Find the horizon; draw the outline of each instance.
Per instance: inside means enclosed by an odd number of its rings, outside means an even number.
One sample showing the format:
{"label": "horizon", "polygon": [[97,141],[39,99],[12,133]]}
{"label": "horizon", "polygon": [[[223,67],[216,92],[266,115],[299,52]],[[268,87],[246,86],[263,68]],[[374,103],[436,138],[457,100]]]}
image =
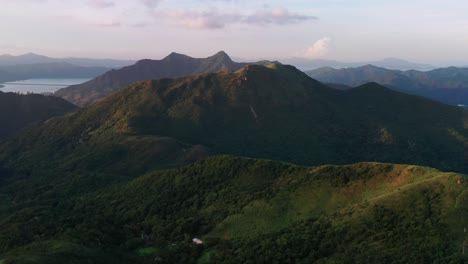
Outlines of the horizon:
{"label": "horizon", "polygon": [[0,27],[5,32],[0,43],[0,54],[20,55],[30,52],[51,57],[102,58],[133,60],[145,58],[162,58],[173,51],[195,57],[207,57],[223,49],[234,58],[257,59],[286,59],[296,57],[300,58],[334,60],[345,62],[377,61],[387,58],[396,58],[408,61],[434,65],[468,65],[468,52],[465,48],[468,44],[468,17],[463,11],[468,4],[452,0],[442,2],[434,0],[425,1],[417,0],[410,3],[400,0],[391,2],[363,0],[353,0],[305,1],[301,0],[283,1],[248,1],[186,0],[175,2],[160,0],[140,0],[131,2],[120,0],[90,0],[81,2],[52,0],[25,0],[13,1],[0,0],[2,7],[0,14],[5,22]]}
{"label": "horizon", "polygon": [[[403,58],[387,57],[382,58],[371,61],[341,61],[333,59],[315,58],[296,57],[274,58],[252,58],[252,59],[234,56],[222,50],[205,57],[213,56],[221,52],[226,53],[230,58],[232,60],[236,62],[249,62],[265,60],[276,61],[287,60],[310,61],[315,61],[334,62],[348,64],[357,64],[348,66],[352,68],[365,66],[369,65],[380,68],[386,68],[372,63],[386,62],[387,61],[404,62],[412,64],[419,64],[429,66],[433,68],[438,68],[455,67],[464,68],[468,67],[468,63],[450,64],[431,64],[423,62],[407,60]],[[150,57],[136,59],[128,58],[97,57],[80,57],[72,56],[56,57],[45,54],[39,54],[34,52],[30,52],[14,54],[7,53],[5,54],[0,54],[0,57],[5,56],[19,57],[31,55],[32,56],[41,56],[54,59],[71,59],[110,60],[136,62],[140,60],[150,59],[153,60],[161,60],[173,53],[185,55],[195,58],[206,58],[204,57],[195,57],[190,54],[186,54],[174,51],[170,52],[170,53],[158,58],[148,58]],[[323,66],[333,68],[332,66]],[[289,61],[285,64],[291,63]]]}

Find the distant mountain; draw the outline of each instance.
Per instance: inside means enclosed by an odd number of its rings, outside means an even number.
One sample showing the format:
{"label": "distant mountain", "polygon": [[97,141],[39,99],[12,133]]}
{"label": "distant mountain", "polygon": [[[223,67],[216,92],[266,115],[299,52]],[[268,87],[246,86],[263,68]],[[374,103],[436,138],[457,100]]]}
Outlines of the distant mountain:
{"label": "distant mountain", "polygon": [[[118,90],[135,82],[146,80],[164,78],[170,78],[193,75],[194,74],[216,72],[226,70],[238,70],[249,63],[239,63],[233,62],[225,52],[222,51],[210,57],[206,58],[193,58],[183,54],[173,53],[161,60],[142,60],[133,65],[117,70],[113,70],[94,79],[83,84],[72,86],[58,90],[55,94],[71,102],[80,106],[85,106],[105,97]],[[268,62],[257,62],[263,64]]]}
{"label": "distant mountain", "polygon": [[361,66],[363,67],[341,69],[323,68],[305,72],[311,77],[323,82],[332,83],[337,83],[349,86],[358,86],[368,82],[376,82],[396,90],[417,95],[423,96],[449,104],[454,105],[468,105],[468,68],[461,68],[453,67],[437,69],[425,72],[412,70],[406,71],[389,70],[371,65]]}
{"label": "distant mountain", "polygon": [[25,54],[16,56],[8,55],[0,55],[0,66],[22,65],[27,64],[33,64],[56,63],[66,63],[73,64],[78,66],[87,67],[93,67],[116,68],[120,68],[134,63],[134,61],[128,60],[102,59],[78,58],[53,58],[45,56],[32,53]]}
{"label": "distant mountain", "polygon": [[20,95],[12,93],[6,93],[0,92],[0,140],[8,136],[12,136],[20,130],[35,123],[46,120],[52,117],[59,116],[72,111],[76,110],[76,106],[60,98],[54,97],[48,97],[40,95]]}
{"label": "distant mountain", "polygon": [[289,59],[284,59],[280,60],[281,63],[294,65],[304,71],[311,70],[325,67],[329,67],[338,69],[342,68],[357,67],[364,66],[369,64],[384,68],[398,70],[431,70],[437,68],[431,65],[411,62],[405,60],[394,58],[388,58],[381,60],[377,61],[363,62],[342,62],[334,60],[313,59],[299,58],[293,58]]}
{"label": "distant mountain", "polygon": [[16,81],[21,80],[37,78],[93,78],[111,69],[108,68],[96,67],[84,67],[66,63],[41,63],[37,64],[14,65],[10,66],[0,66],[0,82]]}

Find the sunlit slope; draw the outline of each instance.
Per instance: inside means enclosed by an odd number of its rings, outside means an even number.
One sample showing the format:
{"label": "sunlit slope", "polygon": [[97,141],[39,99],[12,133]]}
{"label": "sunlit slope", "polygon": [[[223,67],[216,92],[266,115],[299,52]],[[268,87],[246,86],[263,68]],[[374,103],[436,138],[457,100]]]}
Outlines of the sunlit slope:
{"label": "sunlit slope", "polygon": [[[279,162],[220,156],[187,167],[150,173],[125,184],[69,201],[63,201],[50,208],[32,208],[18,211],[2,222],[2,248],[9,248],[36,241],[47,241],[39,245],[50,253],[38,253],[38,243],[4,253],[5,259],[21,259],[24,254],[30,254],[38,260],[31,263],[44,263],[50,257],[85,255],[92,259],[105,255],[109,258],[117,251],[128,259],[137,258],[141,261],[151,261],[158,256],[168,263],[180,262],[189,263],[200,261],[226,263],[253,262],[309,263],[315,261],[323,263],[412,263],[443,262],[463,263],[460,247],[467,238],[462,229],[468,224],[468,200],[467,177],[459,174],[442,172],[424,167],[376,163],[363,163],[341,166],[302,167]],[[81,253],[64,250],[61,244],[72,242],[90,249]],[[194,246],[190,240],[197,236],[205,242],[203,247]],[[37,215],[34,226],[26,224]],[[19,234],[16,226],[24,226]],[[50,225],[52,220],[56,228]]]}
{"label": "sunlit slope", "polygon": [[[179,78],[140,82],[126,88],[93,105],[65,118],[53,120],[10,142],[2,151],[8,155],[5,163],[13,167],[37,167],[40,163],[27,164],[46,156],[60,165],[102,167],[106,164],[106,158],[98,148],[107,148],[110,165],[105,167],[110,170],[119,159],[125,166],[127,157],[132,157],[130,141],[142,142],[142,146],[156,146],[149,142],[156,138],[168,138],[190,146],[201,145],[215,153],[219,153],[280,160],[309,165],[332,163],[343,164],[364,161],[392,162],[424,165],[450,171],[468,172],[468,116],[462,109],[445,105],[429,100],[392,91],[372,82],[349,91],[336,91],[310,78],[293,67],[270,63],[268,67],[252,65],[235,72],[230,71]],[[135,172],[141,172],[140,167],[152,164],[163,165],[169,162],[156,158],[141,164]],[[20,150],[28,159],[19,160],[16,154]],[[144,149],[137,152],[146,153]]]}

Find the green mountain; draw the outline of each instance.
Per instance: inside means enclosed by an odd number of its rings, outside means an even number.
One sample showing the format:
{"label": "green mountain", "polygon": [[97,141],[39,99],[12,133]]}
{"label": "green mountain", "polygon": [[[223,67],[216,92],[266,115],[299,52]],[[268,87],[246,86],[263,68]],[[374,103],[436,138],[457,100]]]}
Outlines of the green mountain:
{"label": "green mountain", "polygon": [[247,63],[239,63],[233,62],[225,52],[221,51],[216,54],[207,58],[193,58],[182,54],[172,53],[161,60],[142,60],[133,65],[116,70],[110,71],[84,84],[76,85],[61,89],[55,94],[79,106],[86,106],[96,101],[105,97],[118,90],[136,82],[153,79],[170,78],[193,75],[195,74],[216,72],[226,70],[237,70],[247,65]]}
{"label": "green mountain", "polygon": [[[426,99],[393,91],[374,83],[343,91],[332,89],[290,66],[271,64],[266,66],[250,65],[237,70],[139,82],[118,91],[106,98],[66,116],[52,119],[27,130],[0,145],[0,263],[324,263],[463,263],[467,260],[461,255],[462,245],[468,239],[463,231],[468,219],[468,179],[463,174],[445,173],[425,167],[364,162],[373,161],[426,165],[449,171],[467,172],[468,116],[463,110]],[[304,167],[281,162],[222,156],[207,158],[215,154],[230,154],[287,161],[316,167]],[[192,238],[202,239],[203,245],[193,244]],[[350,165],[317,165],[363,162]]]}
{"label": "green mountain", "polygon": [[6,93],[0,92],[0,140],[1,140],[8,136],[12,136],[20,130],[35,123],[49,119],[53,117],[62,115],[69,112],[76,110],[76,106],[58,97],[51,97],[39,95],[20,95],[12,93]]}
{"label": "green mountain", "polygon": [[[462,245],[468,241],[465,229],[468,217],[468,177],[453,173],[445,173],[424,167],[375,163],[359,163],[354,165],[305,167],[279,162],[219,156],[181,168],[151,172],[128,182],[78,196],[62,196],[50,190],[51,183],[42,185],[42,190],[35,195],[25,195],[24,188],[29,188],[28,182],[2,184],[0,206],[0,262],[5,263],[256,263],[466,263],[467,259],[462,254]],[[204,243],[198,246],[191,241],[197,237]]]}
{"label": "green mountain", "polygon": [[405,71],[391,70],[377,67],[370,65],[354,68],[335,69],[331,68],[322,68],[305,72],[311,77],[326,83],[342,84],[350,86],[358,86],[370,82],[375,82],[393,89],[407,93],[423,96],[452,105],[468,105],[468,68],[458,68],[456,67],[442,68],[429,71],[421,71],[411,70]]}
{"label": "green mountain", "polygon": [[[99,170],[124,174],[138,174],[150,169],[180,164],[205,156],[209,153],[233,154],[242,156],[280,160],[306,165],[333,164],[345,164],[363,161],[374,161],[423,165],[449,171],[468,172],[467,152],[468,136],[468,115],[462,109],[445,105],[429,100],[396,92],[374,83],[370,83],[354,89],[343,91],[332,89],[312,79],[294,67],[275,64],[267,66],[249,65],[235,72],[229,71],[185,77],[136,83],[78,112],[61,119],[55,119],[26,133],[2,146],[0,155],[7,157],[6,162],[10,167],[21,167],[36,172],[42,168],[62,168],[65,172],[79,168],[92,171]],[[50,157],[46,162],[41,159],[45,156]]]}

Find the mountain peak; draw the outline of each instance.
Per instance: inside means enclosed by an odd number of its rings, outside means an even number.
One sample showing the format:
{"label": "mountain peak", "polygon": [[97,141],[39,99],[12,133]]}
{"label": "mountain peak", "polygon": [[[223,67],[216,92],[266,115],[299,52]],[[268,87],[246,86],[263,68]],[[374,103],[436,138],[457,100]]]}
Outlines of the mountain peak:
{"label": "mountain peak", "polygon": [[229,55],[225,52],[224,51],[220,51],[209,58],[213,59],[223,62],[227,62],[231,63],[233,62]]}
{"label": "mountain peak", "polygon": [[184,54],[173,52],[172,52],[162,60],[165,60],[163,61],[178,60],[176,59],[190,58],[190,57]]}
{"label": "mountain peak", "polygon": [[17,56],[20,57],[36,58],[46,58],[46,56],[41,55],[31,52],[21,55]]}
{"label": "mountain peak", "polygon": [[378,91],[393,92],[392,90],[376,82],[369,82],[359,86],[352,89],[350,90],[359,91],[365,91],[367,92],[372,91],[374,92]]}

